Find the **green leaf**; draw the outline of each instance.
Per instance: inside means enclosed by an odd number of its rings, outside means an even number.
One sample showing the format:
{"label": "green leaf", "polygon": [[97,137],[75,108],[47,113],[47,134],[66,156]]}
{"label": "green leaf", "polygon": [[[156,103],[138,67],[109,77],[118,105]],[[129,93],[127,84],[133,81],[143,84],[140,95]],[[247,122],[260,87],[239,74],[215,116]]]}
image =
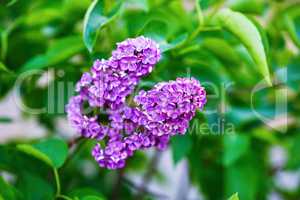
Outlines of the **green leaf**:
{"label": "green leaf", "polygon": [[10,123],[14,120],[12,118],[3,116],[0,116],[0,123]]}
{"label": "green leaf", "polygon": [[264,10],[264,3],[266,3],[262,0],[237,0],[229,2],[229,7],[233,10],[245,13],[261,14]]}
{"label": "green leaf", "polygon": [[174,49],[178,47],[182,44],[183,44],[186,39],[187,39],[188,35],[187,33],[184,33],[180,35],[173,40],[172,40],[169,42],[163,41],[165,42],[161,42],[160,47],[162,52],[166,52]]}
{"label": "green leaf", "polygon": [[0,34],[1,51],[1,58],[4,59],[5,59],[7,53],[8,39],[8,31],[6,30],[2,30]]}
{"label": "green leaf", "polygon": [[54,190],[50,184],[45,180],[41,177],[31,173],[25,172],[21,177],[18,183],[17,187],[24,197],[24,199],[34,199],[53,200],[54,198]]}
{"label": "green leaf", "polygon": [[236,193],[232,195],[228,200],[239,200],[238,193]]}
{"label": "green leaf", "polygon": [[182,159],[191,151],[192,145],[192,141],[189,135],[177,135],[173,137],[172,137],[171,141],[171,145],[172,149],[173,157],[174,164],[176,164]]}
{"label": "green leaf", "polygon": [[5,199],[6,200],[14,200],[16,199],[16,195],[13,187],[11,186],[7,183],[6,183],[4,179],[0,176],[0,200],[1,200],[1,196],[3,200]]}
{"label": "green leaf", "polygon": [[29,13],[24,19],[24,23],[27,25],[35,26],[37,25],[41,25],[45,24],[46,25],[50,23],[52,21],[50,20],[58,19],[63,17],[62,12],[60,9],[56,8],[44,8],[46,9],[38,10],[34,10],[34,11]]}
{"label": "green leaf", "polygon": [[249,18],[256,27],[260,34],[261,35],[263,44],[267,58],[269,57],[269,51],[270,47],[268,39],[267,34],[263,27],[255,17],[251,16],[249,16]]}
{"label": "green leaf", "polygon": [[144,35],[156,41],[159,45],[162,52],[166,52],[174,49],[184,43],[188,36],[188,34],[186,33],[181,34],[172,40],[171,41],[167,41],[168,29],[168,24],[167,22],[163,20],[153,19],[154,20],[149,20],[140,31],[138,35]]}
{"label": "green leaf", "polygon": [[221,1],[219,0],[200,0],[198,1],[202,9],[205,10],[213,6],[219,2]]}
{"label": "green leaf", "polygon": [[62,166],[67,156],[68,150],[67,144],[63,141],[63,140],[55,138],[51,138],[53,139],[47,139],[39,142],[32,145],[26,144],[21,144],[17,145],[17,148],[22,151],[39,159],[43,161],[49,165],[55,168],[58,168]]}
{"label": "green leaf", "polygon": [[280,144],[282,141],[279,139],[277,137],[272,131],[262,128],[258,128],[254,130],[253,129],[253,133],[252,136],[256,138],[265,142],[267,142],[271,144]]}
{"label": "green leaf", "polygon": [[168,34],[168,24],[165,20],[159,19],[149,19],[140,30],[139,30],[137,35],[143,35],[151,38],[155,40],[157,41],[155,42],[165,42],[165,39]]}
{"label": "green leaf", "polygon": [[234,193],[238,192],[239,196],[242,200],[247,200],[260,199],[257,194],[267,181],[264,165],[264,161],[259,157],[261,156],[248,150],[247,154],[242,157],[239,161],[228,167],[223,171],[225,176],[223,180],[224,180],[223,184],[226,195],[230,195]]}
{"label": "green leaf", "polygon": [[240,59],[235,51],[229,43],[222,39],[216,38],[207,38],[203,41],[202,45],[207,49],[216,55],[221,60],[230,64],[234,64],[236,65],[240,63]]}
{"label": "green leaf", "polygon": [[89,7],[86,13],[84,18],[83,31],[83,36],[84,44],[91,53],[97,38],[98,33],[103,27],[109,23],[116,17],[120,10],[121,9],[122,1],[118,1],[114,7],[107,13],[105,11],[104,0],[94,0],[90,6]]}
{"label": "green leaf", "polygon": [[81,51],[84,47],[84,46],[81,40],[81,37],[76,35],[77,36],[70,36],[56,40],[49,47],[46,53],[32,58],[21,67],[20,72],[22,72],[34,69],[40,69],[48,67],[63,61],[69,58],[75,54]]}
{"label": "green leaf", "polygon": [[16,4],[18,0],[12,0],[5,5],[8,7],[9,7],[15,4],[15,2]]}
{"label": "green leaf", "polygon": [[0,72],[3,71],[3,72],[10,73],[11,75],[12,72],[8,69],[7,68],[1,61],[0,63]]}
{"label": "green leaf", "polygon": [[300,137],[298,134],[297,136],[289,139],[288,142],[288,153],[289,151],[288,157],[287,168],[295,170],[299,169],[300,165]]}
{"label": "green leaf", "polygon": [[300,41],[298,37],[297,32],[295,25],[293,21],[289,15],[284,15],[283,17],[284,27],[288,33],[290,37],[297,47],[300,48]]}
{"label": "green leaf", "polygon": [[220,199],[224,199],[224,168],[220,161],[223,155],[223,149],[222,138],[220,135],[214,134],[201,135],[199,139],[195,132],[195,134],[190,135],[193,139],[194,144],[191,152],[188,156],[189,160],[189,168],[191,181],[198,183],[199,188],[204,195],[205,195],[205,199],[209,199],[213,200]]}
{"label": "green leaf", "polygon": [[58,62],[66,59],[70,57],[83,49],[83,44],[81,41],[81,40],[80,36],[76,35],[72,36],[70,36],[63,38],[61,38],[52,43],[49,48],[47,52],[47,56],[51,58],[52,62]]}
{"label": "green leaf", "polygon": [[127,0],[126,2],[125,0],[126,6],[127,4],[129,8],[130,7],[139,8],[139,9],[144,11],[147,12],[149,11],[149,7],[148,0]]}
{"label": "green leaf", "polygon": [[236,134],[234,135],[228,135],[224,136],[224,156],[223,161],[225,166],[229,166],[230,165],[240,158],[244,153],[246,153],[249,148],[250,144],[250,142],[249,137],[245,135],[240,135]]}
{"label": "green leaf", "polygon": [[267,61],[266,55],[263,44],[262,39],[256,27],[247,17],[242,14],[238,12],[233,11],[229,9],[223,9],[215,16],[220,25],[229,31],[239,39],[245,46],[251,55],[253,59],[256,64],[256,70],[262,74],[267,84],[271,86],[272,83],[268,66]]}
{"label": "green leaf", "polygon": [[83,200],[104,200],[104,198],[96,196],[86,196],[81,199]]}
{"label": "green leaf", "polygon": [[299,56],[294,59],[290,61],[290,62],[286,68],[279,68],[276,72],[276,76],[280,81],[288,86],[295,91],[299,91],[300,87],[300,83],[299,85],[300,79],[300,67],[299,69],[300,62],[300,58]]}
{"label": "green leaf", "polygon": [[82,188],[73,190],[70,194],[71,197],[73,198],[77,198],[81,200],[87,198],[99,198],[95,200],[103,200],[105,199],[103,195],[96,190],[92,188],[83,188],[85,187]]}

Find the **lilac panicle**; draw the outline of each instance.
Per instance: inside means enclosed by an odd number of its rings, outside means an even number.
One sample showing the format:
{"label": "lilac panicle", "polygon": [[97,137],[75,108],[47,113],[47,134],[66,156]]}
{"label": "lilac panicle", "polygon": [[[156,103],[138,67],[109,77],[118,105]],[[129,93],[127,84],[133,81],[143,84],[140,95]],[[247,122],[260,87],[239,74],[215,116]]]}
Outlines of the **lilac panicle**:
{"label": "lilac panicle", "polygon": [[157,84],[153,89],[147,92],[142,91],[135,97],[135,101],[139,108],[139,109],[144,115],[146,123],[144,126],[148,130],[154,135],[160,136],[165,135],[174,135],[177,133],[184,134],[188,126],[189,121],[193,118],[197,109],[202,109],[206,101],[206,94],[204,89],[196,79],[192,78],[191,79],[185,78],[177,78],[176,81],[165,82]]}
{"label": "lilac panicle", "polygon": [[[160,51],[157,43],[150,39],[141,36],[141,37],[126,40],[117,44],[117,48],[112,52],[112,56],[107,60],[96,60],[93,65],[90,71],[83,74],[76,86],[76,91],[78,95],[71,98],[68,105],[66,106],[67,116],[70,123],[83,137],[106,141],[105,145],[97,144],[92,151],[92,155],[101,167],[112,169],[124,168],[127,158],[133,155],[134,151],[151,147],[155,147],[161,150],[167,148],[170,137],[176,134],[184,134],[188,128],[189,122],[193,117],[197,109],[202,109],[206,101],[205,90],[196,79],[182,78],[178,78],[174,81],[166,82],[157,84],[154,88],[148,91],[140,91],[138,95],[134,98],[135,107],[130,107],[126,102],[126,98],[131,95],[142,77],[147,75],[152,72],[154,65],[160,60]],[[102,123],[101,115],[97,114],[95,110],[104,112],[108,117],[108,124]]]}

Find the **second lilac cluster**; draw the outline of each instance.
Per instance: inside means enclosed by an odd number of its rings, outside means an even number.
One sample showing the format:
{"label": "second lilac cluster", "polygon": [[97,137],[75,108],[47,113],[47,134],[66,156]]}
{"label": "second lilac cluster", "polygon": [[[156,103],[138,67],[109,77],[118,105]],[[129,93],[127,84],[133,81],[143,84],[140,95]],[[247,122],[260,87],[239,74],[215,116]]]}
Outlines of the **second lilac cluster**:
{"label": "second lilac cluster", "polygon": [[[174,81],[166,82],[157,84],[154,88],[148,91],[140,91],[138,95],[134,97],[134,102],[135,106],[129,106],[126,101],[127,97],[132,94],[135,87],[139,82],[142,77],[150,73],[160,58],[160,51],[157,44],[153,41],[144,37],[140,37],[133,39],[129,39],[117,44],[117,49],[112,52],[112,57],[107,60],[96,60],[89,73],[84,73],[81,79],[76,86],[76,90],[79,94],[71,98],[69,103],[66,107],[69,121],[74,128],[85,137],[106,141],[104,146],[97,143],[92,152],[92,154],[101,167],[112,169],[124,168],[126,159],[133,155],[134,151],[152,147],[156,147],[161,150],[167,147],[170,137],[176,134],[184,134],[188,128],[189,122],[194,116],[197,109],[202,109],[206,101],[206,97],[205,90],[196,79],[191,78],[179,78]],[[103,120],[103,112],[108,119]]]}

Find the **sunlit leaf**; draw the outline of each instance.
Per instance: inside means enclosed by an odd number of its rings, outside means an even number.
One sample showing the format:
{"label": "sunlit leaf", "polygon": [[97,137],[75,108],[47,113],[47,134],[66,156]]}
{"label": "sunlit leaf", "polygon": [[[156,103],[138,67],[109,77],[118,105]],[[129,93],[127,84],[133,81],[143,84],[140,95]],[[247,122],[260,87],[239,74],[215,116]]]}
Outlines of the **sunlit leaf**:
{"label": "sunlit leaf", "polygon": [[251,55],[253,59],[257,66],[256,67],[257,71],[261,73],[265,80],[268,85],[272,85],[270,74],[267,62],[266,54],[264,48],[261,36],[260,36],[259,32],[255,26],[247,17],[242,14],[238,12],[232,11],[229,9],[224,9],[217,13],[217,20],[221,26],[225,28],[237,37],[245,46]]}
{"label": "sunlit leaf", "polygon": [[31,145],[29,144],[21,144],[17,145],[17,148],[22,151],[39,159],[43,161],[49,165],[53,167],[58,168],[62,166],[67,156],[68,150],[67,145],[63,140],[55,138],[51,138],[53,139],[47,139]]}
{"label": "sunlit leaf", "polygon": [[136,10],[135,9],[145,10],[144,11],[148,12],[149,10],[148,0],[127,0],[126,2],[125,0],[126,6],[129,10],[129,8]]}
{"label": "sunlit leaf", "polygon": [[21,67],[20,72],[22,72],[35,69],[42,69],[53,65],[63,61],[69,58],[75,54],[81,51],[84,47],[80,36],[68,36],[68,37],[56,40],[49,47],[49,48],[45,54],[35,56],[27,62]]}
{"label": "sunlit leaf", "polygon": [[37,25],[41,25],[46,24],[51,22],[49,21],[56,19],[61,18],[63,17],[62,12],[60,9],[56,8],[47,8],[45,9],[37,10],[29,13],[24,19],[24,23],[28,25],[34,26]]}
{"label": "sunlit leaf", "polygon": [[241,12],[250,13],[259,14],[263,12],[264,8],[264,0],[234,0],[236,1],[231,1],[229,7],[233,10]]}
{"label": "sunlit leaf", "polygon": [[300,39],[298,37],[296,28],[294,23],[292,19],[288,15],[284,15],[283,17],[284,25],[285,28],[293,42],[300,48]]}
{"label": "sunlit leaf", "polygon": [[269,51],[270,47],[269,42],[266,31],[264,28],[258,21],[255,17],[249,16],[249,18],[256,27],[259,32],[262,39],[263,45],[265,49],[265,52],[268,60],[269,55]]}
{"label": "sunlit leaf", "polygon": [[250,141],[248,136],[242,135],[234,134],[236,135],[228,135],[224,136],[224,159],[223,161],[226,166],[228,166],[235,162],[235,161],[239,159],[239,157],[243,155],[248,149],[250,145]]}
{"label": "sunlit leaf", "polygon": [[235,51],[230,44],[228,44],[225,40],[217,38],[207,38],[203,41],[202,45],[207,49],[213,53],[222,60],[231,64],[235,64],[236,65],[240,63],[240,59]]}
{"label": "sunlit leaf", "polygon": [[81,199],[83,200],[103,200],[105,199],[97,196],[86,196]]}
{"label": "sunlit leaf", "polygon": [[6,200],[14,200],[16,199],[16,195],[13,187],[7,183],[6,183],[4,179],[0,176],[0,199],[1,200],[1,198]]}
{"label": "sunlit leaf", "polygon": [[239,200],[238,193],[236,193],[232,195],[228,200]]}
{"label": "sunlit leaf", "polygon": [[105,11],[104,4],[104,0],[94,0],[91,4],[87,11],[85,15],[83,27],[83,37],[84,43],[87,48],[91,53],[96,41],[98,33],[101,29],[102,28],[115,18],[119,12],[122,4],[122,1],[118,1],[114,7],[107,14]]}
{"label": "sunlit leaf", "polygon": [[70,196],[74,198],[76,197],[77,198],[81,200],[85,199],[86,198],[97,198],[94,200],[103,200],[105,199],[103,195],[96,190],[92,188],[89,188],[83,187],[79,189],[76,189],[70,193]]}
{"label": "sunlit leaf", "polygon": [[15,4],[15,2],[16,4],[18,0],[12,0],[8,2],[6,6],[10,7],[11,6]]}
{"label": "sunlit leaf", "polygon": [[1,57],[3,60],[6,56],[7,52],[8,40],[7,42],[8,38],[8,34],[6,30],[1,30],[0,33],[0,37],[1,41],[0,39],[1,47]]}

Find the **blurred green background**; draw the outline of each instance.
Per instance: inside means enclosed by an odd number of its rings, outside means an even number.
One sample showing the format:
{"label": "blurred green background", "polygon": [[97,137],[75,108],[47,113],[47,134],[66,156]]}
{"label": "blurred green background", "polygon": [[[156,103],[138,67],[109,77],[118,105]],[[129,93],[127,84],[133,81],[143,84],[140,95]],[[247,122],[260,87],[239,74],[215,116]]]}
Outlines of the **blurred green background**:
{"label": "blurred green background", "polygon": [[[300,97],[299,93],[300,79],[300,2],[295,0],[126,0],[119,1],[107,0],[14,0],[8,1],[0,0],[0,176],[0,200],[24,199],[29,200],[65,199],[69,200],[130,199],[167,199],[174,200],[227,199],[236,192],[241,200],[300,200],[300,144],[299,125]],[[76,140],[76,133],[66,126],[64,107],[73,92],[73,87],[83,72],[88,70],[96,58],[109,58],[118,41],[143,35],[158,41],[162,50],[162,58],[150,75],[142,80],[139,89],[149,89],[158,82],[171,80],[181,77],[192,76],[201,81],[207,92],[208,102],[203,112],[199,112],[193,120],[186,135],[172,138],[169,150],[161,153],[153,151],[136,153],[128,162],[125,170],[113,171],[99,168],[89,153],[94,142],[87,140]],[[169,179],[177,174],[179,166],[184,173],[181,178]],[[157,195],[152,191],[150,182],[160,189]],[[34,134],[37,126],[40,134]],[[23,105],[16,103],[17,98]]]}

